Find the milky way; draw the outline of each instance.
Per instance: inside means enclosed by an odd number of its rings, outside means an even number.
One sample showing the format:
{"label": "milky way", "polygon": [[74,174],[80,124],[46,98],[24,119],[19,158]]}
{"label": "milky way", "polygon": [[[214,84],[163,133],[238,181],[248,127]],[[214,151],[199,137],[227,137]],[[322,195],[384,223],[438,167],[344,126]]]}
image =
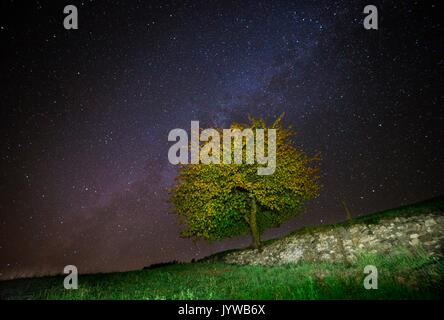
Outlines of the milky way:
{"label": "milky way", "polygon": [[81,273],[133,269],[157,263],[175,260],[188,261],[217,251],[247,245],[248,236],[210,244],[179,238],[177,221],[170,211],[166,189],[172,185],[177,169],[168,163],[168,132],[175,128],[188,129],[192,120],[199,120],[202,127],[221,126],[245,120],[248,114],[272,119],[285,111],[284,123],[293,125],[298,133],[296,144],[310,154],[321,153],[321,196],[310,204],[307,212],[278,229],[267,231],[265,238],[277,236],[306,225],[329,223],[345,219],[343,203],[357,216],[444,194],[443,145],[444,122],[442,81],[444,62],[441,20],[431,15],[441,9],[434,5],[411,1],[373,1],[380,13],[379,30],[364,30],[363,23],[365,1],[237,1],[194,1],[155,3],[151,1],[71,1],[79,10],[79,30],[63,29],[63,3],[3,1],[1,5],[2,68],[0,76],[2,84],[0,218],[0,278],[62,272],[64,265],[75,264]]}

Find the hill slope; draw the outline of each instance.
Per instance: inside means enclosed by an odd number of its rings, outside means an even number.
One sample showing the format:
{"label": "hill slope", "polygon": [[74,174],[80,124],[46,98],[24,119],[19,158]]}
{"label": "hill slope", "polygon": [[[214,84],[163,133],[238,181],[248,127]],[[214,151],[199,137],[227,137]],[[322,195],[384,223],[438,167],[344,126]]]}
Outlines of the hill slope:
{"label": "hill slope", "polygon": [[[79,290],[64,290],[62,276],[31,279],[23,279],[0,282],[0,299],[381,299],[426,299],[443,297],[444,261],[438,252],[425,250],[422,244],[427,241],[425,236],[432,234],[441,246],[442,237],[435,230],[442,230],[443,197],[440,199],[364,217],[348,223],[301,230],[286,237],[268,242],[263,252],[252,252],[248,250],[235,251],[219,254],[205,260],[194,263],[172,265],[133,272],[79,276]],[[229,257],[242,256],[246,254],[260,256],[269,248],[283,247],[297,239],[304,239],[308,236],[322,238],[321,234],[339,230],[365,227],[373,233],[364,236],[375,236],[375,227],[389,225],[393,219],[406,222],[410,225],[405,230],[410,240],[418,239],[419,244],[414,241],[406,248],[395,243],[384,254],[363,250],[355,252],[353,259],[347,260],[298,259],[299,263],[242,265],[227,263]],[[365,265],[374,265],[379,269],[378,290],[367,290],[363,287],[364,271]],[[424,231],[423,235],[411,238],[409,235]],[[426,224],[431,218],[437,223],[430,225],[431,221]],[[430,233],[427,228],[434,231]]]}

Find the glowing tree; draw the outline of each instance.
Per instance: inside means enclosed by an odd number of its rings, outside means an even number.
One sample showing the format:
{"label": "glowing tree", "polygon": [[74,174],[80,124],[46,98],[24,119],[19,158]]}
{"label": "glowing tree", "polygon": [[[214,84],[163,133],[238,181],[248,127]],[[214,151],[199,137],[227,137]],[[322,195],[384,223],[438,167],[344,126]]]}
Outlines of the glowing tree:
{"label": "glowing tree", "polygon": [[[260,235],[265,229],[278,226],[286,220],[302,212],[308,200],[315,198],[319,192],[316,162],[319,156],[310,157],[293,145],[294,131],[289,127],[283,127],[281,120],[282,116],[269,126],[261,119],[249,118],[249,123],[243,124],[233,123],[229,129],[240,131],[246,129],[252,129],[256,146],[261,143],[270,151],[269,129],[274,129],[275,135],[274,143],[276,154],[276,163],[272,174],[264,175],[258,174],[258,168],[263,167],[258,161],[226,164],[214,163],[204,163],[180,165],[175,185],[170,191],[174,212],[186,226],[181,234],[183,237],[202,238],[209,240],[218,240],[228,237],[250,233],[252,237],[252,248],[261,248]],[[240,140],[232,139],[231,144],[231,150],[235,149],[235,143],[240,143],[243,161],[247,158],[248,140],[241,136]],[[217,152],[213,149],[206,147],[200,142],[200,150],[207,150],[207,156],[213,156]],[[225,156],[223,148],[227,149],[227,144],[221,144],[217,138],[218,153]],[[264,129],[265,134],[261,136],[256,133],[258,129]],[[222,135],[223,129],[215,129]],[[255,157],[258,150],[254,149]]]}

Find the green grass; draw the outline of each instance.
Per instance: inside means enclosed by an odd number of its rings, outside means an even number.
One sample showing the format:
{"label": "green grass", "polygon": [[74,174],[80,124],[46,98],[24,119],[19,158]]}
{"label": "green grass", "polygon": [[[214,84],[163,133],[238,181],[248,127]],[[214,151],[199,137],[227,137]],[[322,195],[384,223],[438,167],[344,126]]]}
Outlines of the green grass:
{"label": "green grass", "polygon": [[[53,277],[13,280],[0,283],[0,299],[7,299],[435,299],[442,298],[444,262],[442,259],[428,257],[425,252],[411,253],[401,250],[389,256],[380,256],[372,254],[362,254],[353,265],[334,263],[303,263],[290,265],[267,267],[250,265],[246,266],[230,265],[222,263],[199,262],[186,264],[179,264],[133,272],[79,276],[79,290],[64,290],[63,285],[63,277]],[[363,288],[364,266],[369,264],[377,266],[379,275],[377,290],[367,290]]]}
{"label": "green grass", "polygon": [[[423,251],[419,250],[414,253],[400,249],[390,255],[379,255],[362,253],[354,264],[328,263],[301,263],[270,267],[249,265],[245,266],[231,265],[221,262],[216,258],[228,253],[223,252],[196,263],[177,264],[131,272],[88,275],[79,275],[79,290],[66,290],[63,286],[63,276],[13,280],[0,282],[0,299],[226,299],[385,299],[443,299],[444,258],[431,258]],[[416,204],[361,217],[338,224],[306,228],[292,233],[314,232],[347,224],[364,223],[376,223],[384,218],[442,212],[444,211],[444,196]],[[374,265],[379,269],[378,290],[367,290],[363,288],[364,270],[365,265]]]}

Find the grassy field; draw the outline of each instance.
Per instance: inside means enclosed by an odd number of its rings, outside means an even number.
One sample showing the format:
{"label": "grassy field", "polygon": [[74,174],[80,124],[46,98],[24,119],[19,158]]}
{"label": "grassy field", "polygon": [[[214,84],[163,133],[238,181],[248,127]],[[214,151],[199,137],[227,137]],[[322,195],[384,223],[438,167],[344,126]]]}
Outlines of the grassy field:
{"label": "grassy field", "polygon": [[[444,258],[430,258],[424,251],[419,250],[415,253],[400,248],[391,255],[379,255],[364,253],[352,264],[330,263],[303,263],[270,267],[249,265],[245,266],[233,265],[208,260],[192,263],[171,265],[131,272],[89,275],[79,275],[79,290],[66,290],[63,286],[63,276],[13,280],[0,282],[0,299],[225,299],[442,299],[444,295]],[[402,216],[432,212],[442,212],[444,208],[444,196],[435,199],[362,217],[342,223],[350,224],[357,223],[376,223],[382,218],[393,216]],[[378,290],[366,290],[362,284],[365,276],[363,272],[365,265],[374,265],[378,267]],[[313,232],[342,224],[307,228],[296,231],[298,233]]]}
{"label": "grassy field", "polygon": [[[0,283],[0,299],[7,299],[438,299],[443,297],[443,288],[444,260],[429,257],[420,251],[414,254],[401,250],[390,256],[379,256],[365,253],[352,265],[328,263],[305,263],[271,267],[230,265],[221,263],[200,262],[187,264],[179,264],[131,272],[79,276],[79,290],[64,290],[63,285],[63,277],[54,277],[12,280]],[[378,290],[367,290],[363,288],[364,267],[369,264],[378,266]]]}

